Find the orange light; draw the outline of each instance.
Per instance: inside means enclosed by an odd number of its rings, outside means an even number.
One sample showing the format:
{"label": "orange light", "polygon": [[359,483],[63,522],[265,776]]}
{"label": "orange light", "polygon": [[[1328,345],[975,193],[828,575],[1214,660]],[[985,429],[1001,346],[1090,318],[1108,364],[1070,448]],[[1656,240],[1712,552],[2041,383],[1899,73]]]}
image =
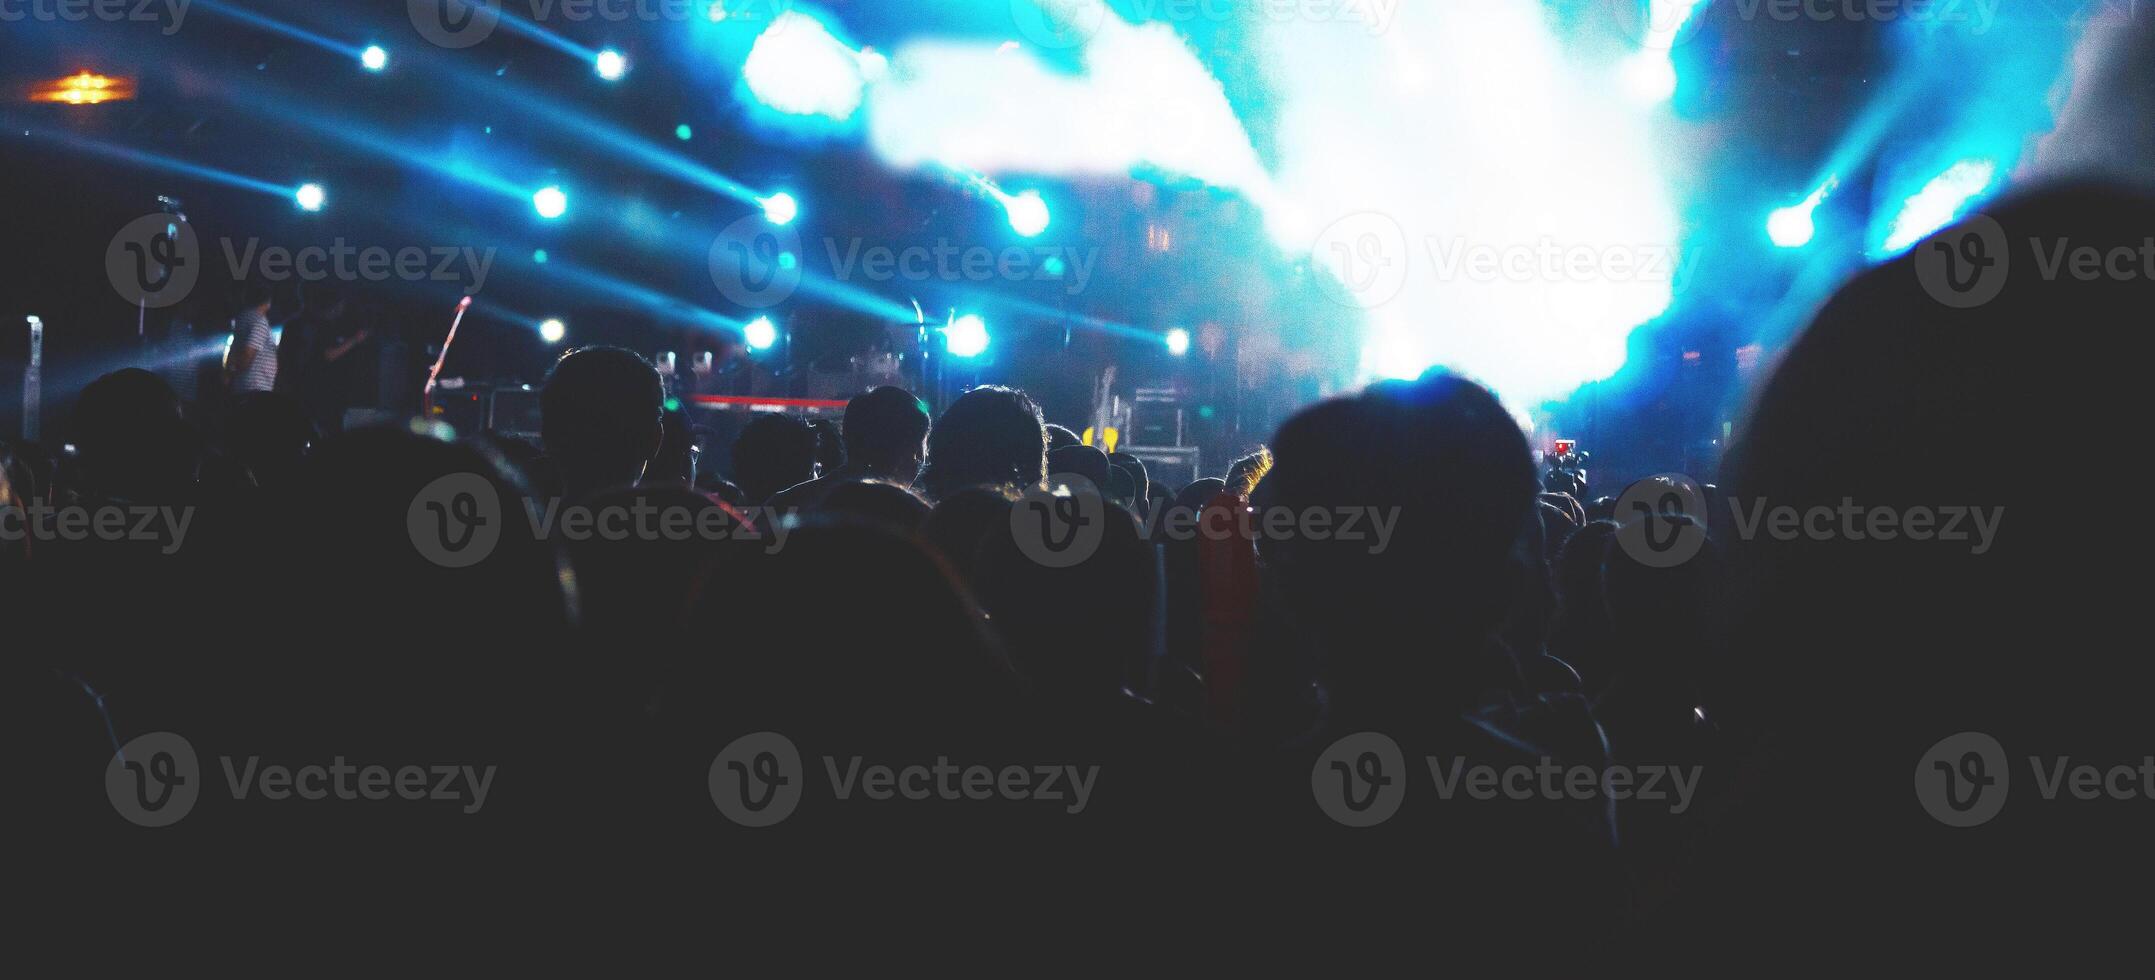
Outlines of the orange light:
{"label": "orange light", "polygon": [[108,102],[129,100],[135,97],[135,84],[132,79],[100,75],[85,70],[76,74],[34,86],[29,101],[75,105],[93,105]]}

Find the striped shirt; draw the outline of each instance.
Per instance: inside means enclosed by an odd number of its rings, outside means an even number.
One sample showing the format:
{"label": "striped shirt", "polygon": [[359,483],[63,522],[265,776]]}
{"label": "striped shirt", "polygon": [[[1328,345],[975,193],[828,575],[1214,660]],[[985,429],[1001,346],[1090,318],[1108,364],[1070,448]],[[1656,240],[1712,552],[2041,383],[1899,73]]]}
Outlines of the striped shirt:
{"label": "striped shirt", "polygon": [[233,388],[236,392],[273,391],[276,377],[278,356],[271,326],[263,313],[255,310],[245,310],[234,318],[233,357],[243,350],[253,350],[254,356],[245,373],[233,380]]}

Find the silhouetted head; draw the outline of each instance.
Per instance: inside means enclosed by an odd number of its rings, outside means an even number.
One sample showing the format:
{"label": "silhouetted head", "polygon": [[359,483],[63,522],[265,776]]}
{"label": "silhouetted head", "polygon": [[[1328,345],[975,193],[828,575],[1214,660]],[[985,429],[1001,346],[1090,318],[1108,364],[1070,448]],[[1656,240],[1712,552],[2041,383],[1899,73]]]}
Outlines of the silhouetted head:
{"label": "silhouetted head", "polygon": [[1447,373],[1433,371],[1417,381],[1376,383],[1357,396],[1324,402],[1300,412],[1284,425],[1272,445],[1275,464],[1259,485],[1254,503],[1261,510],[1324,511],[1338,527],[1338,515],[1352,508],[1367,530],[1374,521],[1394,521],[1390,539],[1296,536],[1263,542],[1284,598],[1310,638],[1323,647],[1331,680],[1340,690],[1366,694],[1413,686],[1411,679],[1448,683],[1465,666],[1442,658],[1465,658],[1506,617],[1511,601],[1513,547],[1529,520],[1538,486],[1524,435],[1512,417],[1486,388]]}
{"label": "silhouetted head", "polygon": [[1052,449],[1048,455],[1048,471],[1050,476],[1069,474],[1083,477],[1096,487],[1105,490],[1108,483],[1111,464],[1107,455],[1095,447],[1078,444]]}
{"label": "silhouetted head", "polygon": [[553,368],[541,393],[542,434],[547,452],[558,467],[567,495],[575,497],[613,486],[631,485],[640,480],[662,443],[663,386],[657,373],[642,356],[621,347],[587,347],[564,354]]}
{"label": "silhouetted head", "polygon": [[842,429],[845,451],[849,464],[863,469],[874,477],[909,486],[918,476],[927,454],[926,440],[930,429],[930,417],[912,392],[896,386],[882,386],[850,399],[845,411]]}
{"label": "silhouetted head", "polygon": [[1137,457],[1128,453],[1118,452],[1109,455],[1110,464],[1125,471],[1130,476],[1133,488],[1132,495],[1128,504],[1134,508],[1140,507],[1150,499],[1150,480],[1144,463]]}
{"label": "silhouetted head", "polygon": [[934,500],[969,486],[1007,486],[1021,488],[1037,486],[1046,475],[1046,433],[1039,406],[1023,391],[998,385],[975,388],[956,399],[936,422],[929,438],[929,459],[922,476],[922,487]]}
{"label": "silhouetted head", "polygon": [[1270,448],[1261,447],[1237,459],[1230,465],[1224,482],[1227,488],[1244,497],[1249,497],[1275,463]]}
{"label": "silhouetted head", "polygon": [[127,368],[102,376],[84,389],[74,409],[72,420],[80,463],[93,494],[143,500],[166,500],[185,493],[194,480],[199,461],[200,439],[183,417],[179,397],[161,377],[141,369]]}
{"label": "silhouetted head", "polygon": [[751,504],[759,505],[782,490],[816,478],[818,440],[814,430],[802,420],[779,414],[761,414],[741,430],[732,448],[733,478]]}
{"label": "silhouetted head", "polygon": [[1081,436],[1067,428],[1059,425],[1050,424],[1045,427],[1048,439],[1048,447],[1050,451],[1069,446],[1082,444]]}

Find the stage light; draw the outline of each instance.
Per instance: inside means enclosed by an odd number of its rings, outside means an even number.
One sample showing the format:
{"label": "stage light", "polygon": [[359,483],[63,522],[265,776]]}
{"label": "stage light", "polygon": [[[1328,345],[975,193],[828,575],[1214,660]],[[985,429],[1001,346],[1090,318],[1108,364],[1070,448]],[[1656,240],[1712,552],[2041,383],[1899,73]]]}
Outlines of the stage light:
{"label": "stage light", "polygon": [[81,71],[74,75],[39,84],[32,89],[30,96],[32,102],[62,103],[72,105],[93,105],[113,101],[125,101],[135,97],[135,83],[130,79],[107,76]]}
{"label": "stage light", "polygon": [[691,139],[694,133],[691,128],[687,123],[677,125],[674,132],[677,139],[683,141],[687,141]]}
{"label": "stage light", "polygon": [[549,220],[558,219],[565,214],[568,202],[566,193],[559,186],[548,186],[535,193],[532,198],[533,206],[540,217]]}
{"label": "stage light", "polygon": [[1172,356],[1181,357],[1186,355],[1190,349],[1191,337],[1187,330],[1180,328],[1176,328],[1168,331],[1165,338],[1166,348]]}
{"label": "stage light", "polygon": [[1767,233],[1774,245],[1783,248],[1796,248],[1809,244],[1815,233],[1815,226],[1812,215],[1813,206],[1800,204],[1775,210],[1769,216],[1767,223]]}
{"label": "stage light", "polygon": [[566,337],[566,324],[559,318],[550,318],[538,324],[538,332],[541,340],[550,345],[561,343]]}
{"label": "stage light", "polygon": [[983,353],[990,346],[990,337],[982,317],[970,314],[955,318],[944,330],[946,349],[951,356],[959,358],[973,358]]}
{"label": "stage light", "polygon": [[741,69],[750,94],[765,106],[788,115],[807,116],[818,115],[841,121],[849,119],[862,103],[866,81],[857,51],[835,37],[816,17],[790,10],[780,13],[755,40]]}
{"label": "stage light", "polygon": [[1621,71],[1626,90],[1639,102],[1650,105],[1664,102],[1673,96],[1678,86],[1678,75],[1666,51],[1644,50],[1628,56],[1621,65]]}
{"label": "stage light", "polygon": [[297,204],[302,210],[310,212],[319,212],[324,206],[326,199],[326,193],[321,185],[314,183],[308,183],[298,187],[294,195]]}
{"label": "stage light", "polygon": [[759,200],[767,221],[774,225],[783,226],[792,222],[798,214],[798,205],[796,199],[788,193],[780,192]]}
{"label": "stage light", "polygon": [[1884,257],[1898,254],[1959,218],[1969,202],[1990,188],[1996,176],[1997,166],[1992,160],[1962,160],[1931,180],[1907,200],[1893,220],[1881,248]]}
{"label": "stage light", "polygon": [[777,330],[769,317],[759,317],[743,326],[744,338],[751,351],[761,351],[773,346],[777,339]]}
{"label": "stage light", "polygon": [[617,81],[625,75],[628,67],[626,58],[619,51],[609,48],[599,52],[594,59],[596,73],[603,79],[609,81]]}
{"label": "stage light", "polygon": [[1838,187],[1838,175],[1829,178],[1799,203],[1773,211],[1769,216],[1766,229],[1770,240],[1777,246],[1783,248],[1799,248],[1809,243],[1815,234],[1814,212],[1827,196]]}
{"label": "stage light", "polygon": [[1043,233],[1051,222],[1049,209],[1036,191],[1027,191],[1003,198],[1008,220],[1013,230],[1022,237],[1031,238]]}
{"label": "stage light", "polygon": [[550,258],[548,251],[542,248],[536,249],[532,255],[532,261],[537,264],[546,264]]}
{"label": "stage light", "polygon": [[388,54],[385,49],[377,45],[366,47],[361,55],[361,62],[364,68],[373,72],[380,72],[386,68],[388,61]]}

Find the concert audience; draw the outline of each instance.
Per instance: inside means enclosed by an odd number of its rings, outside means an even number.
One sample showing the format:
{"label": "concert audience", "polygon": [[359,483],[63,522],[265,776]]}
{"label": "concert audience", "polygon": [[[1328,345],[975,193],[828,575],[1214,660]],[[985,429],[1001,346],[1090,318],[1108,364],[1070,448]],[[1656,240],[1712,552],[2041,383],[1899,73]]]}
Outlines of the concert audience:
{"label": "concert audience", "polygon": [[[273,747],[284,756],[503,760],[496,828],[616,839],[646,857],[681,839],[742,840],[711,814],[713,754],[749,732],[788,732],[810,762],[874,752],[1013,761],[1057,752],[1123,773],[1095,802],[1121,856],[1170,865],[1258,905],[1291,904],[1312,927],[1354,920],[1379,929],[1527,918],[1591,935],[1709,923],[1733,936],[1776,933],[1828,894],[1880,915],[1913,902],[1922,920],[1982,911],[1959,897],[1997,873],[2037,889],[2054,878],[2045,867],[1965,868],[1908,798],[1908,766],[1941,734],[1974,729],[2032,747],[2066,732],[2098,746],[2141,731],[2140,687],[2102,658],[2139,582],[2108,570],[2130,531],[2088,532],[2085,466],[2115,456],[2109,430],[2082,422],[2132,418],[2130,365],[2063,344],[2029,344],[2027,323],[2129,327],[2147,283],[2046,280],[2031,245],[2013,240],[2013,282],[1994,304],[1958,310],[1927,297],[1910,255],[1857,278],[1828,305],[1763,387],[1708,505],[1736,516],[1623,514],[1580,473],[1542,474],[1515,419],[1487,388],[1442,370],[1308,405],[1265,446],[1186,486],[1156,488],[1138,459],[1078,444],[1019,389],[975,387],[931,419],[912,392],[881,386],[852,398],[843,417],[844,463],[818,479],[816,434],[796,418],[762,415],[739,435],[724,479],[792,516],[758,523],[706,490],[651,364],[624,348],[589,347],[561,357],[542,392],[544,452],[418,424],[318,437],[301,403],[266,392],[242,397],[212,441],[157,375],[125,368],[88,385],[67,424],[76,451],[54,475],[31,446],[4,447],[0,503],[13,517],[39,502],[189,507],[201,520],[154,543],[0,541],[0,604],[68,641],[10,652],[8,703],[49,737],[52,758],[101,759],[138,734],[183,730],[204,745]],[[1891,541],[1739,533],[1745,501],[1828,508],[1851,496],[1904,508],[1955,502],[2007,504],[2014,527],[1991,557]],[[1422,759],[1497,767],[1704,767],[1699,798],[1685,810],[1562,796],[1434,803]],[[2133,245],[2155,222],[2155,204],[2111,189],[2070,186],[1998,207],[2003,225],[2103,247]],[[1400,817],[1349,831],[1311,802],[1311,787],[1364,763],[1326,757],[1327,747],[1367,732],[1395,741],[1416,784]],[[601,514],[684,515],[696,532],[569,535],[571,503]],[[942,808],[895,817],[914,841],[982,854],[976,815],[937,831]],[[1670,565],[1625,543],[1640,521],[1704,539],[1697,557]],[[27,771],[45,793],[100,799],[96,774],[43,764]],[[1383,537],[1305,534],[1266,518],[1351,515]],[[1846,896],[1839,885],[1894,859],[1914,876],[1874,895]],[[341,833],[326,814],[283,829],[257,808],[233,825],[249,834]],[[827,809],[808,824],[858,830],[888,811]],[[440,831],[424,814],[390,818],[404,841]],[[2039,835],[2059,819],[2039,809],[1998,834]],[[85,834],[114,821],[72,801]],[[548,782],[516,774],[514,764],[577,776]]]}

